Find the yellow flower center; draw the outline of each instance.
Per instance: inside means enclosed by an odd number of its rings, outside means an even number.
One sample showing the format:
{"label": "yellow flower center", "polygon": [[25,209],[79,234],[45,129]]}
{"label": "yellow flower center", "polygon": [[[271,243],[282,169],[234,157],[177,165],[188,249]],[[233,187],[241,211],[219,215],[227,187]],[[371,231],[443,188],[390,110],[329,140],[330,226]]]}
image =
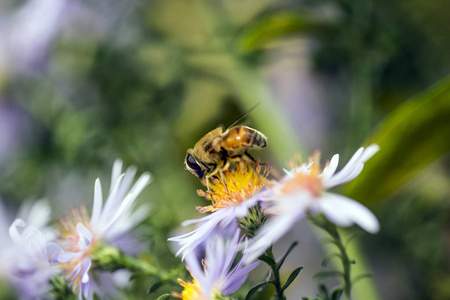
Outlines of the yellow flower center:
{"label": "yellow flower center", "polygon": [[321,172],[319,161],[320,161],[320,152],[315,152],[313,156],[309,158],[309,162],[313,165],[309,168],[309,173],[298,171],[294,163],[291,163],[292,168],[294,171],[294,177],[288,181],[283,185],[282,192],[287,194],[295,192],[301,189],[303,190],[305,189],[309,191],[313,196],[318,197],[322,193],[323,189],[323,184],[322,180],[319,176]]}
{"label": "yellow flower center", "polygon": [[249,199],[258,192],[266,185],[268,176],[270,172],[270,168],[258,164],[255,168],[249,166],[246,162],[242,161],[236,165],[236,170],[227,170],[218,175],[217,178],[212,178],[212,184],[210,184],[210,189],[206,191],[199,190],[197,191],[198,195],[212,201],[212,205],[196,208],[201,212],[213,212],[223,208],[239,205],[241,203]]}
{"label": "yellow flower center", "polygon": [[185,289],[180,293],[172,293],[172,296],[179,298],[183,300],[210,300],[210,299],[202,294],[201,288],[197,281],[194,278],[193,282],[187,283],[181,279],[177,279],[180,284]]}

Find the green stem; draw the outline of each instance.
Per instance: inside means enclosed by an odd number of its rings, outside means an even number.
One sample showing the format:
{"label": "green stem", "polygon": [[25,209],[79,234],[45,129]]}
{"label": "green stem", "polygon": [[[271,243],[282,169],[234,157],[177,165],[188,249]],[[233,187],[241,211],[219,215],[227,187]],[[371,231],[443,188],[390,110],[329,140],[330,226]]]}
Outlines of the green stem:
{"label": "green stem", "polygon": [[322,217],[309,217],[313,224],[314,224],[328,233],[332,240],[332,243],[337,247],[339,252],[342,265],[344,286],[343,288],[345,299],[351,300],[351,291],[352,287],[351,276],[351,267],[354,261],[349,258],[346,248],[338,231],[336,226],[332,223]]}
{"label": "green stem", "polygon": [[343,244],[342,241],[341,237],[335,226],[333,226],[333,228],[331,232],[329,232],[331,236],[332,236],[339,251],[341,256],[341,260],[343,269],[344,287],[344,294],[348,300],[352,299],[351,298],[351,290],[352,286],[351,279],[351,266],[354,262],[349,259],[346,249]]}
{"label": "green stem", "polygon": [[104,244],[102,244],[97,246],[92,256],[93,258],[93,265],[105,270],[113,271],[120,269],[126,269],[136,274],[147,276],[158,277],[160,280],[168,282],[173,282],[177,284],[177,280],[178,270],[165,271],[143,260],[129,256],[124,253],[117,248]]}
{"label": "green stem", "polygon": [[277,300],[286,300],[286,298],[283,294],[283,291],[281,283],[279,269],[273,254],[272,249],[272,245],[270,248],[266,250],[265,255],[274,263],[268,263],[265,261],[270,267],[273,273],[274,277],[274,281],[273,283],[275,287]]}

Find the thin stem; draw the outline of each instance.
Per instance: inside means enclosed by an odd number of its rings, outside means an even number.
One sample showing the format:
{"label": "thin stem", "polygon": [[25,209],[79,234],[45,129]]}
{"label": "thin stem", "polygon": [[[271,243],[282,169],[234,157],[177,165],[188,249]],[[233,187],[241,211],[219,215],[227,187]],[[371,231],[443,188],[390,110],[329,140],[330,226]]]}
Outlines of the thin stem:
{"label": "thin stem", "polygon": [[129,256],[124,253],[117,248],[104,244],[102,244],[96,248],[93,257],[93,264],[104,270],[109,270],[126,269],[132,272],[140,275],[156,277],[163,281],[177,283],[177,278],[178,270],[165,271],[143,260]]}
{"label": "thin stem", "polygon": [[352,285],[351,280],[351,264],[353,263],[348,257],[346,249],[343,244],[339,233],[338,232],[336,227],[334,227],[333,234],[329,231],[330,235],[334,238],[335,243],[339,250],[343,268],[344,286],[344,294],[348,300],[352,299],[351,298],[351,289]]}
{"label": "thin stem", "polygon": [[270,248],[266,250],[265,255],[274,263],[268,263],[267,261],[263,260],[262,261],[266,262],[270,267],[272,271],[274,278],[273,284],[274,284],[276,292],[276,299],[279,300],[286,300],[286,298],[283,294],[283,291],[281,283],[279,269],[273,254],[272,249],[272,245]]}
{"label": "thin stem", "polygon": [[343,287],[345,299],[351,300],[351,291],[352,287],[351,276],[351,266],[355,262],[348,257],[347,251],[344,245],[341,237],[335,225],[327,220],[323,218],[310,217],[311,222],[328,233],[332,239],[332,243],[337,247],[339,252],[343,270],[343,275],[344,287]]}

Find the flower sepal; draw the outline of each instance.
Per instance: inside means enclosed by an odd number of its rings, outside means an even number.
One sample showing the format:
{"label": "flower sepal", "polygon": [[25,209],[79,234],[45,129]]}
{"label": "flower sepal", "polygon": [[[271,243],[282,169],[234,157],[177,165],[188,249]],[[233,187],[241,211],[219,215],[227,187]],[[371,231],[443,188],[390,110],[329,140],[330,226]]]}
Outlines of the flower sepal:
{"label": "flower sepal", "polygon": [[239,227],[246,236],[250,237],[254,237],[256,234],[258,230],[265,222],[267,217],[264,215],[259,204],[248,209],[248,212],[246,216],[241,218],[237,218],[238,224]]}
{"label": "flower sepal", "polygon": [[64,276],[60,275],[61,276],[56,276],[52,277],[50,281],[51,283],[51,288],[50,295],[51,295],[53,299],[62,299],[73,300],[77,300],[78,298],[74,293],[68,282],[65,278]]}

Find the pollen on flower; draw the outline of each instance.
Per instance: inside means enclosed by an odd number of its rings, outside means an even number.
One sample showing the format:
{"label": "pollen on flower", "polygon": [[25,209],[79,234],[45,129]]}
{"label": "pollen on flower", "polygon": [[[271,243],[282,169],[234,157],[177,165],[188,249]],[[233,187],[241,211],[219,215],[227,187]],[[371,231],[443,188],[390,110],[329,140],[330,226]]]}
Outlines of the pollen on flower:
{"label": "pollen on flower", "polygon": [[[58,236],[58,242],[66,252],[79,252],[80,250],[78,244],[80,237],[76,227],[78,223],[81,223],[89,229],[90,218],[88,216],[87,208],[83,206],[79,209],[73,209],[63,218],[59,220],[59,225],[57,229]],[[73,272],[84,258],[89,255],[90,248],[83,251],[86,252],[67,263],[59,263],[59,266],[63,272],[63,273],[67,275],[67,281],[72,282],[72,286],[75,292],[77,292],[81,285],[81,276],[77,272]]]}
{"label": "pollen on flower", "polygon": [[178,279],[178,281],[183,288],[184,288],[182,292],[180,293],[172,293],[172,296],[184,300],[210,300],[202,294],[201,288],[197,281],[195,279],[191,282],[187,283],[181,279]]}
{"label": "pollen on flower", "polygon": [[[223,208],[235,206],[249,199],[263,188],[268,182],[267,178],[270,172],[270,168],[265,165],[262,165],[257,163],[255,167],[248,165],[246,161],[242,161],[236,165],[236,169],[228,170],[217,176],[219,178],[211,177],[212,184],[209,185],[210,189],[206,191],[200,190],[197,191],[198,195],[212,201],[212,205],[196,208],[201,212],[213,212]],[[205,181],[203,185],[207,185]]]}
{"label": "pollen on flower", "polygon": [[309,191],[312,195],[316,196],[320,196],[323,190],[323,184],[322,180],[320,176],[321,172],[320,165],[320,152],[316,151],[308,160],[309,164],[307,169],[302,168],[301,164],[295,163],[291,161],[290,164],[293,170],[293,177],[284,184],[282,189],[283,193],[289,194],[294,192],[300,189],[305,189]]}
{"label": "pollen on flower", "polygon": [[84,205],[78,209],[74,208],[65,217],[58,220],[59,224],[57,231],[61,243],[65,251],[71,251],[75,252],[78,251],[78,245],[79,235],[76,227],[78,223],[82,223],[84,225],[89,228],[90,218],[89,218],[87,209]]}

